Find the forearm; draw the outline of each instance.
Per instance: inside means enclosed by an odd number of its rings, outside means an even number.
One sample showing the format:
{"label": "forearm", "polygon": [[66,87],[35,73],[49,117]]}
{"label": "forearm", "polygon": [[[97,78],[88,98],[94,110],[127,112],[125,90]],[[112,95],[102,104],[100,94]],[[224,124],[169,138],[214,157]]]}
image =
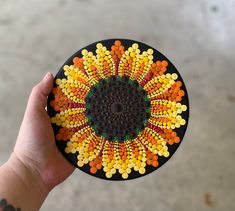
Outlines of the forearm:
{"label": "forearm", "polygon": [[6,199],[9,204],[16,208],[21,208],[22,211],[30,211],[39,210],[42,204],[48,193],[48,190],[42,182],[38,173],[26,166],[13,154],[12,154],[10,158],[0,169],[0,199]]}

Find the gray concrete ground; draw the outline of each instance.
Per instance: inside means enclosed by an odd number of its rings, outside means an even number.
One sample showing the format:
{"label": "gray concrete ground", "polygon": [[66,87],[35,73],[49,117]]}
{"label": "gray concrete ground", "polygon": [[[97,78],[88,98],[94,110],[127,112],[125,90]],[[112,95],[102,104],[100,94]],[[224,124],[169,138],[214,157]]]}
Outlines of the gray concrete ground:
{"label": "gray concrete ground", "polygon": [[53,190],[40,210],[108,210],[117,211],[121,210],[176,211],[230,211],[235,210],[235,170],[234,166],[235,152],[235,14],[235,0],[176,0],[155,0],[141,1],[121,0],[117,1],[105,0],[60,0],[56,1],[36,0],[32,1],[0,0],[0,132],[1,136],[0,145],[0,164],[6,161],[13,147],[25,108],[28,96],[33,85],[39,81],[47,71],[51,71],[55,74],[66,59],[80,48],[92,42],[103,39],[117,37],[129,38],[142,41],[155,47],[164,54],[177,66],[185,81],[188,89],[191,107],[191,113],[189,125],[184,141],[176,153],[170,161],[156,172],[142,178],[126,182],[109,182],[94,178],[78,170],[65,182]]}

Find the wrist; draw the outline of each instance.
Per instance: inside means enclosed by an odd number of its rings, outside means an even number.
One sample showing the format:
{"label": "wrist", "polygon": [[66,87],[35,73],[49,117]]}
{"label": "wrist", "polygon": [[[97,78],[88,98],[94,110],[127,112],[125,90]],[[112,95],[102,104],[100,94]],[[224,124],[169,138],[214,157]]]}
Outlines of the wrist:
{"label": "wrist", "polygon": [[[3,169],[3,175],[5,171],[5,177],[9,178],[7,182],[10,183],[12,182],[12,186],[16,189],[17,187],[17,192],[20,188],[21,193],[24,193],[20,201],[19,205],[22,209],[27,205],[24,210],[38,210],[49,192],[49,190],[43,182],[40,176],[40,174],[28,165],[23,162],[15,153],[12,153],[8,161],[4,164]],[[31,201],[32,203],[27,203]],[[9,194],[13,194],[13,192]]]}
{"label": "wrist", "polygon": [[28,188],[31,188],[32,186],[36,186],[37,188],[41,193],[41,194],[46,195],[50,192],[49,188],[45,185],[41,177],[40,173],[36,171],[33,167],[34,166],[29,165],[13,152],[10,157],[6,164],[11,170],[15,172],[25,185],[27,189]]}

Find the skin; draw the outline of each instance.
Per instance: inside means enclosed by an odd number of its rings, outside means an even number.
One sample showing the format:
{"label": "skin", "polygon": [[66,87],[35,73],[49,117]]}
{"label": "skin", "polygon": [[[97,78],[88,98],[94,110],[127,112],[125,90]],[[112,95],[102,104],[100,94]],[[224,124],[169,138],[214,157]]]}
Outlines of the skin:
{"label": "skin", "polygon": [[54,187],[62,182],[74,172],[74,168],[61,154],[56,147],[54,135],[50,120],[46,110],[47,97],[52,89],[54,76],[50,73],[48,73],[41,82],[34,87],[30,95],[25,113],[14,149],[8,161],[4,165],[0,167],[0,199],[2,198],[6,199],[8,203],[25,211],[29,210],[31,211],[38,210],[49,193]]}

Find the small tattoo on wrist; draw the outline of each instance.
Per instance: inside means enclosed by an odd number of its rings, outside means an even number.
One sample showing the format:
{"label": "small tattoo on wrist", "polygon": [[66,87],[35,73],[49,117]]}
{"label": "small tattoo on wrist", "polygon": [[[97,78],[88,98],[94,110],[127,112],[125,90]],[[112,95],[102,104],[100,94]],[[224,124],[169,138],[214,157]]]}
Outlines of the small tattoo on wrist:
{"label": "small tattoo on wrist", "polygon": [[0,199],[0,211],[21,211],[21,209],[19,208],[14,208],[12,205],[8,204],[6,199]]}

